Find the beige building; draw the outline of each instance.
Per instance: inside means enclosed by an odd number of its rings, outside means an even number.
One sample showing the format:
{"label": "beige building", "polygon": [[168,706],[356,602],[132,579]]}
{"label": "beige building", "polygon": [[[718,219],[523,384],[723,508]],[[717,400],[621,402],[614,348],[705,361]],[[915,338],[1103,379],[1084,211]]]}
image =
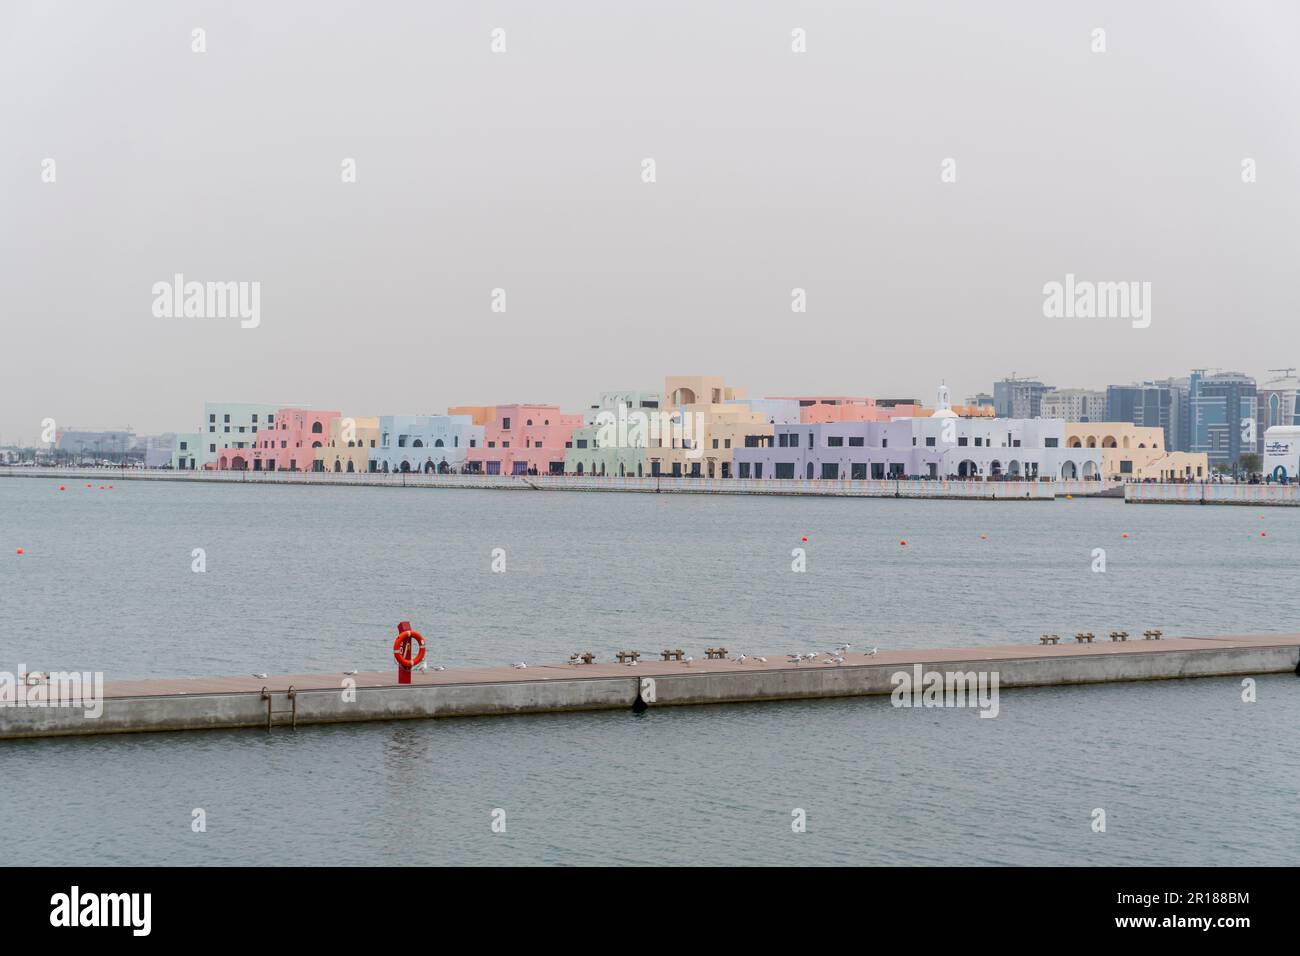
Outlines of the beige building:
{"label": "beige building", "polygon": [[651,440],[645,451],[649,474],[723,478],[733,477],[732,463],[734,449],[750,444],[755,447],[762,443],[770,444],[775,430],[767,415],[752,409],[746,402],[746,390],[727,387],[720,376],[670,376],[665,379],[663,411],[678,424],[679,429]]}
{"label": "beige building", "polygon": [[322,447],[315,449],[318,464],[316,470],[328,472],[364,473],[368,471],[369,450],[377,446],[380,426],[379,417],[358,417],[354,418],[337,418],[331,421],[329,440]]}
{"label": "beige building", "polygon": [[1114,422],[1065,423],[1066,447],[1071,448],[1102,448],[1102,477],[1109,480],[1192,480],[1205,480],[1210,472],[1206,453],[1171,452],[1163,448],[1163,428]]}
{"label": "beige building", "polygon": [[1040,418],[1059,418],[1068,423],[1091,422],[1098,422],[1106,418],[1106,392],[1075,388],[1073,389],[1057,389],[1043,393],[1041,401]]}

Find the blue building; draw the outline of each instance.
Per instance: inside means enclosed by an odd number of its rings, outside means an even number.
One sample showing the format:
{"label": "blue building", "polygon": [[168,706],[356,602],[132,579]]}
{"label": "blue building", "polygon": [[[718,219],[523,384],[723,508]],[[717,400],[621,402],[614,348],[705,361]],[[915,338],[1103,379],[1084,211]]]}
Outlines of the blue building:
{"label": "blue building", "polygon": [[1190,447],[1186,450],[1206,453],[1210,466],[1222,465],[1233,466],[1237,464],[1242,453],[1254,453],[1257,446],[1257,388],[1253,378],[1237,372],[1222,372],[1207,374],[1205,370],[1195,370],[1189,378],[1189,417]]}

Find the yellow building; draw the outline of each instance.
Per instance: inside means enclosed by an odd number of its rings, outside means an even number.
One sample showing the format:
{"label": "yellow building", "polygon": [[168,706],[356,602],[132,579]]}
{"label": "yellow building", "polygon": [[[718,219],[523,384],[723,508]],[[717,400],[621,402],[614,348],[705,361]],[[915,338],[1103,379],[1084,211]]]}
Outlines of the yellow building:
{"label": "yellow building", "polygon": [[1066,446],[1073,448],[1101,448],[1103,478],[1110,480],[1204,480],[1209,474],[1208,457],[1205,453],[1173,452],[1163,448],[1164,433],[1161,428],[1114,422],[1065,423]]}
{"label": "yellow building", "polygon": [[323,447],[316,449],[316,459],[320,464],[317,469],[328,472],[363,473],[368,471],[369,450],[378,446],[380,423],[378,417],[334,418],[331,423],[329,440]]}

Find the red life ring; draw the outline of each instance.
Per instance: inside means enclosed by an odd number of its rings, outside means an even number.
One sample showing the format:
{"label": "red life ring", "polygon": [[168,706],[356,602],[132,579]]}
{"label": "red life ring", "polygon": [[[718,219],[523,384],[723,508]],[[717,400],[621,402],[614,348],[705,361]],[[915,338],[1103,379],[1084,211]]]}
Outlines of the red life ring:
{"label": "red life ring", "polygon": [[[393,645],[393,651],[396,662],[401,666],[407,668],[413,668],[421,663],[425,656],[426,651],[424,638],[419,633],[412,630],[399,633]],[[418,642],[419,649],[413,660],[402,657],[402,645],[409,637]]]}

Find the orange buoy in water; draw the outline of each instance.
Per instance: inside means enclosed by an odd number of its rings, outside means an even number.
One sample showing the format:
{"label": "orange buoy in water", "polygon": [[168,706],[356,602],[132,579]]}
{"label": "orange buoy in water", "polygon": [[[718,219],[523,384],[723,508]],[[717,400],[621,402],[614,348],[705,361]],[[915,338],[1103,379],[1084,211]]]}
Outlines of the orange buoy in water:
{"label": "orange buoy in water", "polygon": [[900,540],[900,546],[906,546],[907,543],[905,539],[904,540]]}
{"label": "orange buoy in water", "polygon": [[61,485],[60,485],[58,490],[63,491],[65,490],[65,486]]}
{"label": "orange buoy in water", "polygon": [[988,536],[987,534],[981,534],[980,537],[981,540],[987,540]]}
{"label": "orange buoy in water", "polygon": [[1127,533],[1123,533],[1122,536],[1122,538],[1127,539],[1129,536],[1129,534]]}
{"label": "orange buoy in water", "polygon": [[21,556],[24,552],[22,548],[17,548],[16,550],[16,554]]}
{"label": "orange buoy in water", "polygon": [[1265,531],[1261,531],[1260,534],[1260,536],[1266,536],[1266,532]]}

